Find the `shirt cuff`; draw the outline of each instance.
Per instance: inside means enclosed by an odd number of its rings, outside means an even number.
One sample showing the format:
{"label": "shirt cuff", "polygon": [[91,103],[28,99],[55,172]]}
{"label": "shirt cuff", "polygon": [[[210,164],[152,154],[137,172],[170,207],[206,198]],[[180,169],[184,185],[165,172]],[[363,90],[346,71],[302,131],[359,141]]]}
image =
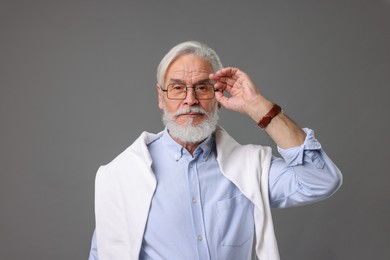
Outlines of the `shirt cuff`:
{"label": "shirt cuff", "polygon": [[306,134],[306,136],[305,140],[303,144],[299,146],[286,149],[283,149],[279,147],[277,147],[279,153],[283,158],[289,167],[290,166],[302,165],[303,163],[305,151],[310,150],[319,150],[321,149],[321,145],[318,141],[314,136],[314,131],[310,129],[306,128],[303,128],[303,130]]}

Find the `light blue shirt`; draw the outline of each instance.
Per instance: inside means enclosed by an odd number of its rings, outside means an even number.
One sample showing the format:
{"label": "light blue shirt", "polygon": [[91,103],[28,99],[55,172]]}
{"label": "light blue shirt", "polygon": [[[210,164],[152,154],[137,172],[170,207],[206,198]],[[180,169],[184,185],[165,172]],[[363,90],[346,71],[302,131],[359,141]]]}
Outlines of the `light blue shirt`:
{"label": "light blue shirt", "polygon": [[[183,259],[190,260],[225,259],[250,259],[254,240],[253,204],[244,196],[236,186],[222,175],[216,157],[215,139],[213,135],[208,138],[196,148],[193,156],[186,150],[172,139],[165,129],[162,136],[148,145],[149,151],[153,162],[152,168],[157,180],[157,187],[152,200],[139,259],[145,260],[154,259]],[[285,150],[278,148],[282,158],[273,157],[269,175],[269,183],[270,203],[272,207],[288,207],[306,204],[324,198],[324,191],[337,176],[337,169],[321,148],[320,143],[315,139],[312,130],[304,129],[307,135],[303,145]],[[95,232],[92,241],[92,245],[89,260],[98,259]]]}

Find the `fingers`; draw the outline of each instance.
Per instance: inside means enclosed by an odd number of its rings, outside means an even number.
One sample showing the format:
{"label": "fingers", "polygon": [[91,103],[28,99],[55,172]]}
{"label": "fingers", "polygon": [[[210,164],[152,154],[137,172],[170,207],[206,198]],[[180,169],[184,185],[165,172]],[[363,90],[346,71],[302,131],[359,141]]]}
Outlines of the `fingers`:
{"label": "fingers", "polygon": [[238,68],[228,67],[226,68],[224,68],[214,73],[216,76],[221,77],[225,76],[227,77],[231,77],[237,74],[238,74],[237,76],[239,76],[239,73],[240,72]]}
{"label": "fingers", "polygon": [[209,75],[210,80],[215,81],[214,88],[219,91],[215,92],[215,96],[217,101],[224,107],[228,109],[240,112],[245,113],[248,102],[255,99],[256,97],[260,95],[256,87],[253,83],[248,75],[237,68],[229,67],[217,71],[214,73]]}
{"label": "fingers", "polygon": [[238,68],[227,67],[220,70],[214,73],[209,75],[210,79],[216,82],[214,86],[217,89],[225,90],[229,92],[230,92],[231,88],[240,80],[240,72]]}
{"label": "fingers", "polygon": [[217,71],[216,72],[209,75],[209,78],[212,80],[217,81],[221,81],[226,82],[226,80],[231,79],[237,80],[240,78],[245,76],[246,74],[238,69],[239,68],[228,67]]}
{"label": "fingers", "polygon": [[230,97],[226,96],[224,92],[229,93],[231,96],[233,88],[235,85],[237,88],[237,82],[240,78],[236,75],[239,70],[237,68],[227,67],[229,68],[224,68],[210,75],[210,79],[216,82],[214,86],[214,88],[219,90],[221,91],[216,92],[215,95],[217,101],[224,107],[228,109],[232,109],[229,107],[231,106],[230,101]]}
{"label": "fingers", "polygon": [[218,80],[230,78],[237,79],[238,77],[236,74],[238,70],[237,68],[232,68],[228,67],[230,68],[224,68],[220,70],[217,71],[209,76],[211,80],[220,81]]}
{"label": "fingers", "polygon": [[223,107],[228,108],[228,102],[229,98],[228,97],[224,95],[222,91],[218,92],[216,92],[215,95],[216,99]]}
{"label": "fingers", "polygon": [[233,80],[226,80],[226,82],[221,81],[217,81],[214,85],[214,88],[220,90],[225,90],[229,92],[230,92],[230,91],[233,87],[235,83],[235,81]]}

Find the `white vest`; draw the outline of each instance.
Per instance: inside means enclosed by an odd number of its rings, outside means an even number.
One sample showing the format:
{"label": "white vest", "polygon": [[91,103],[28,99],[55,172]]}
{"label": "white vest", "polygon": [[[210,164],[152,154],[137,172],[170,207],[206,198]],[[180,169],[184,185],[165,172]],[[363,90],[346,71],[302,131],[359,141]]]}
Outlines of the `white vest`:
{"label": "white vest", "polygon": [[[152,161],[147,146],[151,142],[163,134],[153,134],[144,132],[133,144],[107,165],[100,167],[96,175],[95,194],[96,234],[99,260],[138,260],[142,244],[143,236],[153,195],[156,187],[156,179],[151,168]],[[252,259],[271,260],[279,260],[279,254],[273,226],[268,194],[268,175],[272,156],[271,148],[257,145],[239,145],[222,127],[217,127],[216,135],[217,158],[222,174],[236,185],[240,190],[254,205],[255,235],[256,235],[255,254]]]}

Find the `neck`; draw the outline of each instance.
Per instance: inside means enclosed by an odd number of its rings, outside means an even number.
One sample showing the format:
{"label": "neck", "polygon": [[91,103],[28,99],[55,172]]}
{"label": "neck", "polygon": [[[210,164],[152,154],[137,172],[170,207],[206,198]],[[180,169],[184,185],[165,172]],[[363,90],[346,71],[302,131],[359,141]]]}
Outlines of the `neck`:
{"label": "neck", "polygon": [[182,146],[184,148],[192,155],[194,154],[194,152],[199,145],[199,144],[203,142],[204,140],[197,142],[191,143],[193,142],[185,142],[178,138],[171,135],[172,139]]}

